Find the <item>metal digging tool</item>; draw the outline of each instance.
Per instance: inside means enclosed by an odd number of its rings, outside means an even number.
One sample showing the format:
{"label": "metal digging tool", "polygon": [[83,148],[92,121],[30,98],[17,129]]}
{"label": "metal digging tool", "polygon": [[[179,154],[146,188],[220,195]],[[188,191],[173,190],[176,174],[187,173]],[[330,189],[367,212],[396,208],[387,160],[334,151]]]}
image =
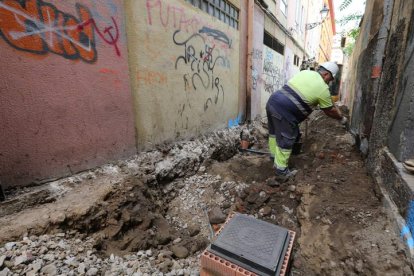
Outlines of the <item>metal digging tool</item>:
{"label": "metal digging tool", "polygon": [[6,197],[3,189],[0,183],[0,202],[2,202],[6,200]]}
{"label": "metal digging tool", "polygon": [[249,152],[262,155],[270,155],[270,152],[265,151],[261,151],[252,149],[245,149],[239,148],[240,151]]}
{"label": "metal digging tool", "polygon": [[308,119],[306,119],[305,122],[305,134],[304,141],[307,141],[308,133]]}

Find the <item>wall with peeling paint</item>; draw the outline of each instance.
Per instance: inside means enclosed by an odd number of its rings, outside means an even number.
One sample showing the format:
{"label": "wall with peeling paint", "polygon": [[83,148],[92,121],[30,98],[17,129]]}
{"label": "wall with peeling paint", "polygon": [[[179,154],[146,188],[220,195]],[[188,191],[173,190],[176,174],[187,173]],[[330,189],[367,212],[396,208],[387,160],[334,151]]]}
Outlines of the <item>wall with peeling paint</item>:
{"label": "wall with peeling paint", "polygon": [[412,112],[411,102],[413,98],[411,64],[412,44],[413,4],[398,0],[368,0],[360,35],[352,57],[353,73],[349,75],[348,84],[350,96],[342,95],[351,100],[352,113],[351,128],[360,142],[360,148],[368,159],[368,163],[373,170],[377,170],[376,165],[380,155],[379,151],[386,145],[398,161],[414,157],[413,140],[409,138],[412,133],[414,116]]}
{"label": "wall with peeling paint", "polygon": [[128,0],[126,4],[128,23],[129,60],[131,72],[131,81],[136,114],[137,143],[139,148],[148,148],[153,144],[166,140],[200,134],[216,128],[227,126],[229,122],[237,121],[239,100],[239,62],[240,58],[239,31],[185,2],[176,0],[150,0],[140,1]]}
{"label": "wall with peeling paint", "polygon": [[135,135],[129,81],[126,38],[122,0],[80,0],[76,1],[38,0],[15,1],[5,0],[0,2],[0,104],[0,179],[3,186],[19,185],[67,175],[131,155],[135,153]]}
{"label": "wall with peeling paint", "polygon": [[414,158],[414,74],[414,7],[406,3],[400,3],[400,8],[404,16],[401,17],[406,19],[406,39],[405,52],[402,57],[403,65],[402,63],[399,92],[394,99],[395,103],[395,111],[388,138],[390,150],[399,161]]}
{"label": "wall with peeling paint", "polygon": [[[414,177],[403,168],[403,161],[414,158],[414,104],[414,76],[413,72],[414,68],[412,56],[414,51],[414,5],[413,1],[395,0],[369,0],[367,5],[358,40],[351,60],[353,69],[349,73],[345,83],[349,89],[349,95],[343,95],[347,100],[352,99],[351,126],[351,131],[355,134],[357,143],[366,158],[367,167],[377,182],[385,188],[407,223],[402,229],[401,236],[407,239],[407,233],[414,233],[413,213]],[[406,241],[410,249],[414,249],[412,241]]]}
{"label": "wall with peeling paint", "polygon": [[[347,61],[346,67],[349,71],[343,76],[341,87],[341,100],[350,107],[351,119],[351,128],[352,132],[358,135],[360,139],[365,141],[369,138],[369,133],[372,123],[367,124],[364,120],[369,118],[373,119],[373,110],[367,107],[373,106],[375,99],[372,88],[374,79],[370,78],[373,65],[373,52],[377,44],[377,39],[382,20],[378,20],[379,14],[374,14],[374,6],[380,7],[376,11],[383,9],[383,0],[377,0],[375,1],[367,1],[363,22],[361,29],[361,34],[357,40],[351,57]],[[364,145],[368,144],[364,141]]]}
{"label": "wall with peeling paint", "polygon": [[[398,207],[401,214],[405,219],[405,224],[401,231],[401,235],[405,240],[410,250],[414,250],[412,236],[414,232],[414,176],[401,166],[406,159],[414,159],[414,115],[413,108],[414,92],[413,88],[414,82],[412,53],[414,48],[413,38],[414,24],[414,5],[413,1],[395,0],[384,1],[384,7],[388,3],[391,8],[391,14],[387,31],[388,37],[384,55],[384,61],[381,71],[380,84],[376,98],[374,120],[369,142],[369,152],[367,162],[368,167],[383,184]],[[381,44],[381,34],[377,42]]]}

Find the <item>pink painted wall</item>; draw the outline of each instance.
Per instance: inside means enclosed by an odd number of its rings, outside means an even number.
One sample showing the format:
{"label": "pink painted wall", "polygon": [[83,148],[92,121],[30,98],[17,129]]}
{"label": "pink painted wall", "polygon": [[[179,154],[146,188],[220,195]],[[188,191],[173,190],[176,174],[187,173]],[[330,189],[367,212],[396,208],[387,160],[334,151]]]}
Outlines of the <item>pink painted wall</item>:
{"label": "pink painted wall", "polygon": [[249,55],[248,52],[247,42],[248,24],[248,0],[241,0],[240,3],[239,24],[240,38],[239,46],[240,48],[240,55],[239,68],[240,72],[239,85],[240,85],[239,90],[239,118],[243,123],[246,119],[246,105],[247,83],[246,79],[247,75],[247,59]]}
{"label": "pink painted wall", "polygon": [[261,115],[261,89],[263,85],[263,81],[262,77],[263,73],[263,54],[264,20],[265,14],[258,5],[255,5],[254,11],[253,26],[253,46],[252,53],[249,53],[250,55],[252,66],[251,70],[252,74],[251,79],[252,84],[251,99],[251,118],[254,119],[257,115]]}
{"label": "pink painted wall", "polygon": [[[34,181],[63,176],[100,165],[135,153],[135,142],[134,119],[129,80],[125,27],[122,0],[81,0],[77,1],[35,0],[17,1],[5,0],[0,2],[0,173],[0,179],[3,186],[24,185]],[[25,4],[21,7],[18,2]]]}

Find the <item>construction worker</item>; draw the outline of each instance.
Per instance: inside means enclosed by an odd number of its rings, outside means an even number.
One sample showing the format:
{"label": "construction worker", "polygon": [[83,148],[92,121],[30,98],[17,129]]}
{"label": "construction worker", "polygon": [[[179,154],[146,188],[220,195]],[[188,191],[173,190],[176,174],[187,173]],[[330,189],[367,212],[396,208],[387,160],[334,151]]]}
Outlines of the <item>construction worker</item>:
{"label": "construction worker", "polygon": [[318,67],[317,71],[305,70],[298,73],[291,78],[286,85],[271,95],[267,103],[266,108],[269,132],[269,147],[271,155],[274,160],[274,164],[277,182],[285,182],[296,175],[297,171],[288,169],[288,163],[294,143],[299,136],[299,124],[308,117],[315,107],[319,106],[324,112],[328,116],[338,120],[344,125],[347,124],[347,118],[336,108],[332,102],[328,84],[333,80],[339,69],[336,63],[332,62],[325,62]]}

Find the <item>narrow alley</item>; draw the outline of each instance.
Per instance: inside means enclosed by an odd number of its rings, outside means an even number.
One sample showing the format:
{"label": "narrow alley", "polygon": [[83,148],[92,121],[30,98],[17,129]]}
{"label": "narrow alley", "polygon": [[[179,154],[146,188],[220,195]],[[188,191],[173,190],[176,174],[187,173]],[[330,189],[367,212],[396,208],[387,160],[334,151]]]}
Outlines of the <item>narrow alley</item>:
{"label": "narrow alley", "polygon": [[414,77],[414,31],[414,2],[400,0],[104,0],[0,0],[0,212],[0,276],[72,275],[247,276],[265,275],[296,276],[330,275],[339,276],[366,275],[405,276],[414,275]]}

